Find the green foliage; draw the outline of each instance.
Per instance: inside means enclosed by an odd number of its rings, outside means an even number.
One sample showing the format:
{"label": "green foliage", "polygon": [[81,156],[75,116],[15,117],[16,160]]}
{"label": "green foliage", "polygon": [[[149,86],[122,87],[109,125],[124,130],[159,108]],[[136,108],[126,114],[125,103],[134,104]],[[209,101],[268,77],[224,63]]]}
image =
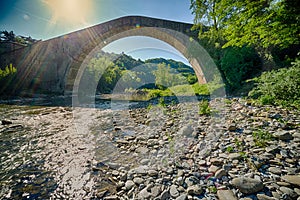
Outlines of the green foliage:
{"label": "green foliage", "polygon": [[234,148],[231,146],[227,146],[226,150],[229,154],[230,153],[234,152]]}
{"label": "green foliage", "polygon": [[147,93],[147,97],[150,99],[158,97],[170,96],[174,95],[170,89],[161,90],[159,89],[143,89],[143,91]]}
{"label": "green foliage", "polygon": [[230,2],[229,7],[231,12],[227,13],[228,19],[223,23],[226,25],[225,34],[226,38],[228,41],[224,46],[237,46],[241,47],[245,45],[254,45],[266,48],[273,46],[287,47],[292,44],[299,44],[299,34],[300,30],[299,17],[299,12],[297,13],[291,10],[293,6],[300,8],[296,3],[292,4],[287,1],[280,1],[274,0],[268,1],[262,0],[264,1],[236,0],[222,0],[226,2]]}
{"label": "green foliage", "polygon": [[12,42],[16,41],[15,40],[15,36],[16,37],[13,31],[7,32],[9,31],[4,30],[6,31],[2,31],[0,32],[1,36],[0,35],[1,40]]}
{"label": "green foliage", "polygon": [[183,84],[185,85],[177,85],[169,88],[172,92],[173,93],[177,96],[191,96],[195,95],[195,93],[192,86],[187,84]]}
{"label": "green foliage", "polygon": [[0,85],[1,85],[0,89],[0,93],[9,93],[10,95],[11,91],[12,91],[14,78],[17,71],[17,69],[11,64],[7,66],[3,69],[0,69]]}
{"label": "green foliage", "polygon": [[[238,47],[243,49],[245,46],[252,47],[257,51],[264,69],[272,69],[277,67],[276,58],[274,54],[274,49],[280,49],[289,48],[300,44],[300,5],[297,1],[259,0],[254,1],[250,0],[191,0],[191,10],[194,15],[194,29],[199,29],[199,36],[201,43],[207,50],[214,59],[218,66],[225,70],[223,75],[228,82],[230,88],[234,89],[240,87],[243,74],[247,75],[246,69],[252,64],[244,60],[250,56],[237,53],[226,55],[226,51],[222,51],[220,47],[224,48],[229,47]],[[257,68],[254,64],[253,70],[250,74],[254,74]],[[221,62],[224,52],[227,58]],[[229,59],[235,55],[244,55],[242,56]],[[231,64],[233,66],[232,70],[228,70]],[[234,83],[235,78],[237,78],[237,83]],[[300,50],[298,46],[296,51]]]}
{"label": "green foliage", "polygon": [[267,142],[272,140],[273,138],[272,134],[266,131],[260,130],[256,130],[258,131],[253,131],[252,135],[254,140],[255,144],[256,145],[260,147],[264,147],[267,146]]}
{"label": "green foliage", "polygon": [[14,67],[13,66],[11,63],[10,65],[5,67],[6,68],[2,70],[1,68],[0,71],[0,79],[3,78],[10,76],[16,73],[17,69]]}
{"label": "green foliage", "polygon": [[186,77],[191,74],[192,75],[194,75],[195,74],[193,69],[189,66],[188,66],[181,62],[175,61],[171,59],[158,58],[155,58],[151,59],[145,60],[145,63],[148,64],[156,64],[165,63],[166,65],[170,65],[170,68],[181,74]]}
{"label": "green foliage", "polygon": [[192,85],[193,91],[194,89],[194,93],[197,95],[209,95],[210,93],[209,87],[208,84],[202,84],[196,83]]}
{"label": "green foliage", "polygon": [[165,101],[163,97],[160,97],[158,103],[158,105],[162,107],[166,107],[166,105]]}
{"label": "green foliage", "polygon": [[207,100],[203,100],[199,102],[199,114],[202,115],[211,115],[212,111],[211,106],[210,108],[209,101]]}
{"label": "green foliage", "polygon": [[265,72],[259,77],[251,79],[256,82],[256,86],[253,90],[249,92],[249,97],[257,99],[260,103],[264,105],[268,104],[288,106],[294,106],[300,108],[300,60],[296,60],[293,64],[293,66],[289,68],[284,68],[277,70]]}
{"label": "green foliage", "polygon": [[233,47],[229,47],[224,50],[224,55],[221,60],[221,64],[220,67],[225,77],[227,84],[228,89],[231,91],[240,88],[244,80],[251,78],[256,74],[257,74],[260,69],[260,60],[258,56],[253,48],[245,47],[239,48]]}
{"label": "green foliage", "polygon": [[130,56],[123,53],[120,55],[113,61],[115,65],[119,66],[122,70],[126,70],[125,69],[129,70],[133,68],[143,64],[144,63],[140,60],[136,60]]}
{"label": "green foliage", "polygon": [[218,189],[217,190],[216,186],[209,186],[208,189],[210,193],[217,193]]}
{"label": "green foliage", "polygon": [[[206,39],[208,39],[210,43],[217,45],[218,45],[218,43],[222,37],[222,31],[220,31],[223,26],[224,22],[225,21],[228,14],[228,5],[224,2],[226,1],[218,0],[191,0],[191,6],[190,8],[195,16],[194,19],[194,29],[200,29],[199,36],[199,38]],[[203,26],[211,27],[208,29]]]}
{"label": "green foliage", "polygon": [[[92,59],[86,71],[85,76],[82,82],[90,85],[93,84],[98,84],[97,89],[98,92],[104,93],[111,92],[115,85],[117,81],[118,81],[122,74],[122,72],[119,67],[114,64],[109,58],[105,57],[99,57],[101,58],[96,58]],[[83,85],[83,87],[87,87],[85,86]]]}
{"label": "green foliage", "polygon": [[187,81],[189,84],[193,84],[198,82],[197,76],[194,74],[188,74],[187,77]]}
{"label": "green foliage", "polygon": [[157,71],[156,69],[153,73],[155,77],[155,83],[158,88],[162,89],[170,87],[176,85],[180,85],[186,83],[186,79],[182,76],[180,74],[172,73],[172,71],[170,65],[165,66],[167,65],[165,63],[161,63],[157,65]]}
{"label": "green foliage", "polygon": [[[102,93],[110,93],[114,89],[117,82],[122,81],[118,85],[118,91],[128,91],[129,88],[136,88],[136,86],[146,86],[139,89],[148,88],[154,89],[159,88],[162,90],[147,91],[150,98],[161,96],[168,96],[174,94],[170,91],[164,89],[166,88],[185,83],[187,83],[187,79],[191,82],[198,81],[192,68],[180,62],[160,58],[154,59],[150,59],[144,62],[140,60],[136,60],[130,56],[123,53],[119,55],[111,53],[100,52],[97,56],[91,60],[81,79],[81,87],[80,91],[84,91],[84,88],[90,87],[91,88],[97,87],[97,92]],[[151,81],[155,79],[156,86],[154,84],[149,84],[149,80]],[[168,66],[164,63],[160,61],[167,61]],[[178,70],[181,73],[177,73]]]}

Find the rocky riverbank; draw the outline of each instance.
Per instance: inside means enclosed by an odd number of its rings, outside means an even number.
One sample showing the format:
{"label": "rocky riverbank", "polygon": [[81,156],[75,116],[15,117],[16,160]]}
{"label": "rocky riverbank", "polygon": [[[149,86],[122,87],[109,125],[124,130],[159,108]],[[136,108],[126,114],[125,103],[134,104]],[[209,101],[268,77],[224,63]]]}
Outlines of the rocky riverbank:
{"label": "rocky riverbank", "polygon": [[[5,119],[0,126],[1,147],[6,148],[1,155],[1,182],[2,190],[0,194],[2,199],[19,198],[44,198],[63,199],[67,198],[82,199],[222,199],[257,199],[261,200],[276,199],[300,199],[300,130],[299,111],[267,106],[263,107],[256,107],[239,98],[231,100],[215,100],[211,102],[212,112],[206,115],[199,115],[199,105],[195,102],[183,103],[171,105],[157,105],[127,110],[100,110],[88,108],[48,107],[38,107],[28,110],[24,107],[1,108],[1,112]],[[35,170],[26,170],[25,165],[36,166]],[[9,143],[13,138],[17,141]],[[18,148],[14,152],[13,147]]]}

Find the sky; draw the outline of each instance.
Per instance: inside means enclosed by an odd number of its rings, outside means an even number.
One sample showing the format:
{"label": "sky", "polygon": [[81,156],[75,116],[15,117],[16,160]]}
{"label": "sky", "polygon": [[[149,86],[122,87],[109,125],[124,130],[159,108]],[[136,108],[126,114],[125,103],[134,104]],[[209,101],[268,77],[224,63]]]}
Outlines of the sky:
{"label": "sky", "polygon": [[[134,15],[146,16],[188,23],[193,23],[193,16],[189,10],[190,4],[190,0],[0,0],[0,30],[14,31],[15,35],[30,36],[35,39],[40,39],[45,40],[68,33],[117,18],[125,16]],[[123,52],[129,54],[135,58],[139,58],[143,60],[153,57],[160,57],[169,58],[182,61],[188,64],[186,59],[175,49],[169,45],[156,39],[145,37],[127,37],[114,42],[106,46],[103,50],[118,53]]]}

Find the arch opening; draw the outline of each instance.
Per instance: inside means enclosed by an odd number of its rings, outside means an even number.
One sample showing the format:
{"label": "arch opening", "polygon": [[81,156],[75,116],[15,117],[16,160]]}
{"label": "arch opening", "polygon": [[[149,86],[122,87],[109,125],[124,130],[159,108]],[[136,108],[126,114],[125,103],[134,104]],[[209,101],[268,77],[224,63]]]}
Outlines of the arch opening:
{"label": "arch opening", "polygon": [[[204,49],[200,47],[198,43],[186,35],[182,33],[170,29],[154,27],[139,27],[117,33],[112,34],[110,37],[105,37],[99,38],[95,41],[93,41],[91,47],[89,47],[89,50],[84,50],[80,56],[85,58],[80,62],[75,63],[70,67],[69,72],[65,79],[66,86],[65,90],[74,94],[78,94],[78,86],[83,72],[89,61],[96,53],[98,51],[113,42],[123,38],[134,36],[143,36],[157,39],[168,44],[173,47],[185,57],[189,62],[194,70],[200,84],[206,83],[214,78],[209,74],[215,74],[217,71],[213,68],[215,68],[213,61],[208,59],[210,57]],[[202,65],[208,66],[207,69],[203,69]],[[84,53],[84,52],[88,52],[88,54]]]}

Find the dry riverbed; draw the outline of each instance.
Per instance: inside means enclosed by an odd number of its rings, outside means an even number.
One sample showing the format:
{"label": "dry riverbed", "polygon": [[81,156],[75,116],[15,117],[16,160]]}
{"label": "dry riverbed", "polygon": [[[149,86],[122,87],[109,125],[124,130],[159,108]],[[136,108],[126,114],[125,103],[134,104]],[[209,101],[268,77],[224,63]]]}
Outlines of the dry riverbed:
{"label": "dry riverbed", "polygon": [[15,106],[1,105],[0,150],[0,199],[193,199],[257,199],[261,200],[276,199],[300,199],[300,126],[299,112],[271,106],[256,107],[239,98],[228,101],[211,101],[212,115],[199,115],[198,102],[183,103],[164,106],[155,105],[142,108],[121,110],[111,109],[102,110],[91,108],[45,107]]}

